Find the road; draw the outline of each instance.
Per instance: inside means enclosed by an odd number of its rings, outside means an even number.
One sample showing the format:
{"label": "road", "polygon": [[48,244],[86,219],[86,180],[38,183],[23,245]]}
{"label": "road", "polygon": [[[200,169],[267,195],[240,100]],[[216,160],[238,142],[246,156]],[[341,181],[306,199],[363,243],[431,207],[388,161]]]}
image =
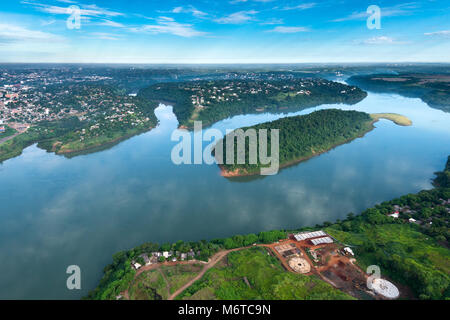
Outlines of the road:
{"label": "road", "polygon": [[212,257],[205,265],[201,272],[194,278],[188,282],[176,291],[171,295],[169,296],[168,300],[173,300],[186,289],[191,286],[194,282],[202,278],[205,273],[211,268],[215,266],[218,262],[231,252],[251,248],[249,247],[243,247],[239,248],[233,249],[222,251],[221,251],[212,256]]}
{"label": "road", "polygon": [[18,132],[10,136],[0,139],[0,145],[5,142],[11,139],[12,139],[18,135],[22,133]]}

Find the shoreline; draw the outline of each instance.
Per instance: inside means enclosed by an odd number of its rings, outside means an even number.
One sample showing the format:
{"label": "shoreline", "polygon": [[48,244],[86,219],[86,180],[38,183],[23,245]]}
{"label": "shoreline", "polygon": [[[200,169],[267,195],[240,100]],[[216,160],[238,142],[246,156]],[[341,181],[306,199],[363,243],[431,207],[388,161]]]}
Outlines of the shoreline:
{"label": "shoreline", "polygon": [[134,133],[127,134],[104,143],[98,144],[84,148],[78,150],[68,149],[61,152],[60,150],[56,151],[52,151],[57,155],[60,155],[68,157],[73,157],[77,155],[92,153],[106,149],[115,145],[132,137],[149,131],[155,128],[156,126],[151,127],[147,128]]}
{"label": "shoreline", "polygon": [[[399,114],[391,113],[372,113],[374,114],[369,114],[372,119],[368,124],[369,127],[368,130],[357,136],[340,143],[334,145],[328,149],[311,155],[288,161],[288,162],[279,165],[279,170],[308,160],[314,157],[318,156],[331,150],[339,146],[350,142],[356,139],[364,137],[368,133],[372,131],[376,127],[373,125],[381,119],[383,119],[391,121],[397,125],[402,126],[412,126],[412,121],[405,116]],[[249,172],[244,172],[240,173],[238,169],[231,171],[224,168],[223,163],[219,165],[220,171],[220,176],[227,178],[234,178],[260,175],[260,170]]]}

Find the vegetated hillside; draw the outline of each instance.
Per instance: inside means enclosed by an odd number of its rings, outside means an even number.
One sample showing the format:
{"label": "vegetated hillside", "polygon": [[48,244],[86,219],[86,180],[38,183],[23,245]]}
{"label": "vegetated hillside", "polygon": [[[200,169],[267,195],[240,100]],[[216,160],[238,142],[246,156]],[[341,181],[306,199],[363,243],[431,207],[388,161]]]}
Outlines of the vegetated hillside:
{"label": "vegetated hillside", "polygon": [[[63,154],[82,151],[106,145],[150,129],[156,126],[157,121],[152,104],[148,100],[137,97],[128,96],[116,88],[109,86],[95,84],[78,83],[72,84],[56,85],[46,88],[44,94],[40,95],[37,92],[39,106],[32,115],[28,114],[20,114],[10,119],[11,121],[32,124],[27,131],[0,145],[0,162],[13,157],[20,155],[23,149],[35,143],[46,151]],[[22,100],[10,104],[10,108],[27,107]]]}
{"label": "vegetated hillside", "polygon": [[[334,109],[315,111],[310,114],[284,118],[278,120],[249,127],[242,128],[244,131],[248,129],[255,129],[258,136],[258,164],[250,164],[248,137],[245,149],[245,164],[237,164],[237,160],[238,154],[237,150],[238,144],[234,143],[235,148],[234,157],[234,164],[224,164],[220,167],[227,172],[236,172],[236,175],[245,174],[259,174],[261,167],[267,167],[270,165],[262,165],[260,161],[259,146],[259,129],[267,129],[268,143],[267,151],[269,155],[271,150],[270,131],[273,129],[279,129],[279,162],[281,167],[292,162],[303,160],[331,149],[333,147],[361,136],[372,128],[371,124],[373,120],[368,113],[353,111],[346,111]],[[232,138],[231,133],[223,139],[223,155],[224,163],[226,160],[226,153],[227,139]]]}
{"label": "vegetated hillside", "polygon": [[450,188],[450,155],[447,160],[446,166],[443,172],[439,172],[435,173],[437,177],[436,178],[434,181],[434,185],[438,187],[449,188]]}
{"label": "vegetated hillside", "polygon": [[191,128],[194,120],[202,120],[204,125],[208,125],[234,115],[262,112],[286,112],[287,109],[298,110],[323,104],[339,103],[354,104],[365,98],[367,93],[356,87],[321,79],[288,79],[283,80],[225,80],[195,81],[172,83],[164,83],[156,84],[141,90],[138,95],[156,103],[164,102],[172,104],[180,125]]}
{"label": "vegetated hillside", "polygon": [[388,92],[397,93],[409,97],[420,98],[431,107],[442,110],[446,112],[450,112],[450,74],[439,74],[431,73],[427,74],[417,73],[401,73],[396,75],[390,74],[378,74],[353,76],[348,79],[349,84],[357,85],[366,90],[378,92]]}
{"label": "vegetated hillside", "polygon": [[[179,241],[175,243],[162,245],[147,243],[128,251],[119,252],[113,256],[113,262],[104,269],[104,276],[97,287],[85,299],[114,299],[125,290],[130,289],[132,294],[155,299],[166,296],[162,280],[154,273],[142,278],[149,290],[142,292],[146,287],[135,282],[135,270],[130,266],[133,260],[142,263],[139,256],[144,253],[148,254],[155,251],[163,251],[196,252],[195,259],[205,261],[218,251],[226,249],[239,248],[257,243],[273,243],[287,237],[288,232],[307,231],[323,229],[341,242],[352,247],[357,263],[364,269],[369,265],[379,265],[383,276],[387,276],[396,282],[408,286],[418,299],[450,299],[450,251],[449,246],[450,234],[448,226],[450,214],[450,186],[438,186],[433,189],[406,195],[377,205],[364,211],[359,216],[349,213],[346,219],[294,230],[272,231],[262,232],[258,234],[238,235],[228,238],[208,241],[188,242]],[[333,288],[321,283],[317,279],[280,272],[279,265],[259,248],[229,253],[228,264],[217,265],[211,269],[198,281],[183,292],[180,298],[229,298],[300,299],[335,299],[348,298],[347,294],[339,293]],[[450,158],[443,173],[437,173],[438,179],[442,174],[449,175]],[[246,286],[244,277],[257,284],[254,288]],[[399,210],[399,218],[394,218],[387,215]],[[192,277],[192,270],[188,269],[186,277]],[[415,223],[409,222],[410,218],[416,219]],[[312,286],[319,286],[313,291]]]}
{"label": "vegetated hillside", "polygon": [[[435,188],[431,190],[425,190],[415,194],[409,194],[393,200],[384,202],[372,208],[366,210],[359,216],[350,215],[347,219],[334,224],[326,223],[328,232],[341,241],[354,247],[359,264],[363,267],[373,264],[380,266],[382,274],[389,276],[394,280],[410,287],[416,296],[421,299],[450,299],[450,252],[449,248],[450,232],[449,226],[450,210],[450,156],[444,171],[436,173]],[[399,211],[399,218],[394,218],[387,215]]]}
{"label": "vegetated hillside", "polygon": [[309,276],[287,272],[282,266],[279,260],[272,255],[268,255],[268,249],[261,247],[254,247],[244,250],[230,253],[223,263],[211,269],[199,280],[195,282],[178,297],[178,299],[197,299],[240,300],[348,300],[355,299],[347,294],[336,289],[316,276]]}

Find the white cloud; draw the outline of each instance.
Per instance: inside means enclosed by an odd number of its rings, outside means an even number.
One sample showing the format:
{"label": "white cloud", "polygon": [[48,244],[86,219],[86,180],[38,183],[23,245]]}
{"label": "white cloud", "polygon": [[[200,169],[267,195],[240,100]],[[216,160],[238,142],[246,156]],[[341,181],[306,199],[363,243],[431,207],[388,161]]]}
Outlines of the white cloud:
{"label": "white cloud", "polygon": [[55,19],[51,19],[49,20],[41,20],[41,26],[46,26],[54,24],[56,21]]}
{"label": "white cloud", "polygon": [[218,23],[225,24],[239,24],[246,23],[246,22],[254,20],[254,15],[258,13],[257,11],[251,10],[249,11],[242,11],[236,12],[224,17],[214,20]]}
{"label": "white cloud", "polygon": [[363,43],[368,44],[374,45],[387,44],[393,44],[398,43],[393,38],[385,36],[380,36],[378,37],[374,37],[364,40]]}
{"label": "white cloud", "polygon": [[[400,4],[395,6],[381,8],[381,18],[386,17],[395,16],[399,16],[412,14],[412,11],[418,7],[417,3],[413,2],[409,3]],[[365,11],[361,12],[355,12],[345,17],[333,20],[333,22],[338,22],[354,20],[363,20],[369,17],[369,13]]]}
{"label": "white cloud", "polygon": [[271,18],[273,19],[270,19],[260,23],[260,25],[271,25],[284,24],[284,23],[283,19]]}
{"label": "white cloud", "polygon": [[61,41],[63,38],[59,36],[49,33],[35,30],[31,30],[24,27],[18,25],[10,24],[0,23],[0,42],[9,42],[32,41],[46,41],[50,40],[55,41]]}
{"label": "white cloud", "polygon": [[424,35],[429,36],[440,36],[449,37],[450,35],[450,30],[442,30],[440,31],[424,33]]}
{"label": "white cloud", "polygon": [[104,40],[119,40],[120,38],[118,35],[114,34],[98,32],[93,32],[95,33],[90,33],[89,35],[94,38]]}
{"label": "white cloud", "polygon": [[121,28],[126,27],[122,24],[114,21],[104,19],[103,21],[99,23],[99,25],[113,27]]}
{"label": "white cloud", "polygon": [[175,7],[172,11],[172,13],[189,13],[196,17],[204,17],[208,15],[208,14],[199,10],[192,6],[184,7],[178,6],[180,7]]}
{"label": "white cloud", "polygon": [[[91,16],[95,17],[104,16],[110,17],[123,16],[125,15],[122,13],[99,7],[95,5],[80,5],[80,14],[83,16]],[[69,8],[67,7],[63,7],[57,6],[38,3],[23,1],[22,3],[34,6],[37,10],[48,13],[53,14],[63,14],[67,15],[71,13],[68,12]]]}
{"label": "white cloud", "polygon": [[317,4],[312,2],[310,3],[304,3],[294,6],[287,6],[281,9],[284,10],[304,10],[312,8],[316,6]]}
{"label": "white cloud", "polygon": [[148,32],[156,34],[160,34],[164,33],[167,34],[171,34],[183,37],[189,37],[202,36],[208,34],[194,29],[191,24],[185,24],[176,22],[173,18],[167,17],[159,17],[157,20],[157,24],[153,25],[145,25],[141,27],[131,29],[132,31],[139,32]]}
{"label": "white cloud", "polygon": [[309,31],[309,29],[304,27],[292,27],[282,26],[278,26],[273,29],[268,31],[268,32],[285,33],[294,33],[305,32]]}

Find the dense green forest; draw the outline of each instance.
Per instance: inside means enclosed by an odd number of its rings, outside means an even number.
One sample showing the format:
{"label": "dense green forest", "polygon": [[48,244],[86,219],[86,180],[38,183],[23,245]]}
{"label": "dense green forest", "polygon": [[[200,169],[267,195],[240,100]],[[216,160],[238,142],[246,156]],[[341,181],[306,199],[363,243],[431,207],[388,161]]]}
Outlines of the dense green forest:
{"label": "dense green forest", "polygon": [[[242,128],[244,131],[248,129],[255,129],[258,137],[257,158],[259,163],[255,164],[250,164],[249,153],[249,138],[246,138],[245,155],[245,164],[237,164],[238,151],[237,151],[238,145],[235,140],[234,147],[234,164],[224,164],[220,166],[227,172],[232,172],[239,171],[238,175],[255,174],[259,174],[261,167],[269,167],[260,163],[259,144],[259,129],[267,129],[268,142],[267,150],[269,155],[271,149],[270,130],[275,129],[279,129],[279,164],[281,166],[317,155],[330,149],[337,145],[341,144],[361,136],[372,128],[371,122],[373,121],[369,114],[355,111],[346,111],[334,109],[315,111],[310,114],[284,118],[278,120],[249,127]],[[231,133],[222,140],[224,162],[226,162],[226,153],[227,139],[233,138],[233,133]]]}
{"label": "dense green forest", "polygon": [[[339,103],[354,104],[365,98],[367,93],[356,87],[321,79],[278,79],[276,80],[226,80],[196,81],[172,83],[159,83],[139,91],[139,95],[157,104],[161,102],[172,104],[180,125],[191,128],[194,120],[202,121],[205,126],[234,115],[261,112],[285,112],[289,110],[299,110],[323,104]],[[196,108],[193,102],[197,97],[203,100],[204,104]]]}
{"label": "dense green forest", "polygon": [[[285,238],[290,232],[324,229],[343,244],[351,246],[355,253],[358,265],[364,269],[369,265],[379,265],[383,274],[411,289],[417,299],[450,299],[450,253],[449,246],[450,234],[448,226],[450,214],[450,155],[445,170],[436,174],[435,188],[414,194],[409,194],[377,205],[364,211],[359,215],[349,213],[346,219],[333,222],[325,222],[321,225],[292,230],[278,230],[262,232],[258,234],[238,235],[229,238],[188,242],[179,241],[175,243],[160,245],[153,243],[147,243],[128,251],[119,252],[113,256],[113,262],[104,269],[104,275],[97,288],[89,293],[86,299],[113,299],[128,287],[136,272],[131,267],[131,260],[137,260],[142,253],[171,250],[185,252],[192,250],[198,253],[194,258],[205,261],[219,250],[244,247],[257,243],[272,243]],[[316,280],[295,279],[291,276],[286,276],[276,271],[275,279],[270,278],[270,273],[263,275],[257,271],[248,270],[250,266],[240,259],[246,252],[235,252],[231,256],[232,268],[226,271],[213,269],[191,287],[184,292],[181,297],[188,297],[205,287],[212,286],[216,293],[215,298],[249,298],[256,295],[261,297],[262,292],[242,291],[242,283],[236,282],[236,289],[232,282],[227,281],[227,276],[246,270],[251,274],[267,277],[266,284],[260,283],[267,288],[263,296],[268,299],[305,298],[311,297],[297,284]],[[298,291],[287,292],[280,287],[278,292],[272,290],[277,283],[276,279],[285,281],[297,286]],[[322,297],[345,298],[335,294],[334,288],[321,292]],[[400,217],[396,219],[387,215],[400,209]],[[211,283],[216,272],[221,285]],[[408,222],[409,217],[417,219],[416,223]],[[254,257],[257,261],[261,262],[260,258]]]}
{"label": "dense green forest", "polygon": [[442,74],[432,73],[428,74],[416,73],[400,73],[398,74],[378,74],[353,76],[348,79],[349,84],[357,85],[366,90],[377,92],[388,92],[397,93],[409,97],[420,98],[431,107],[442,110],[446,112],[450,112],[450,74]]}

